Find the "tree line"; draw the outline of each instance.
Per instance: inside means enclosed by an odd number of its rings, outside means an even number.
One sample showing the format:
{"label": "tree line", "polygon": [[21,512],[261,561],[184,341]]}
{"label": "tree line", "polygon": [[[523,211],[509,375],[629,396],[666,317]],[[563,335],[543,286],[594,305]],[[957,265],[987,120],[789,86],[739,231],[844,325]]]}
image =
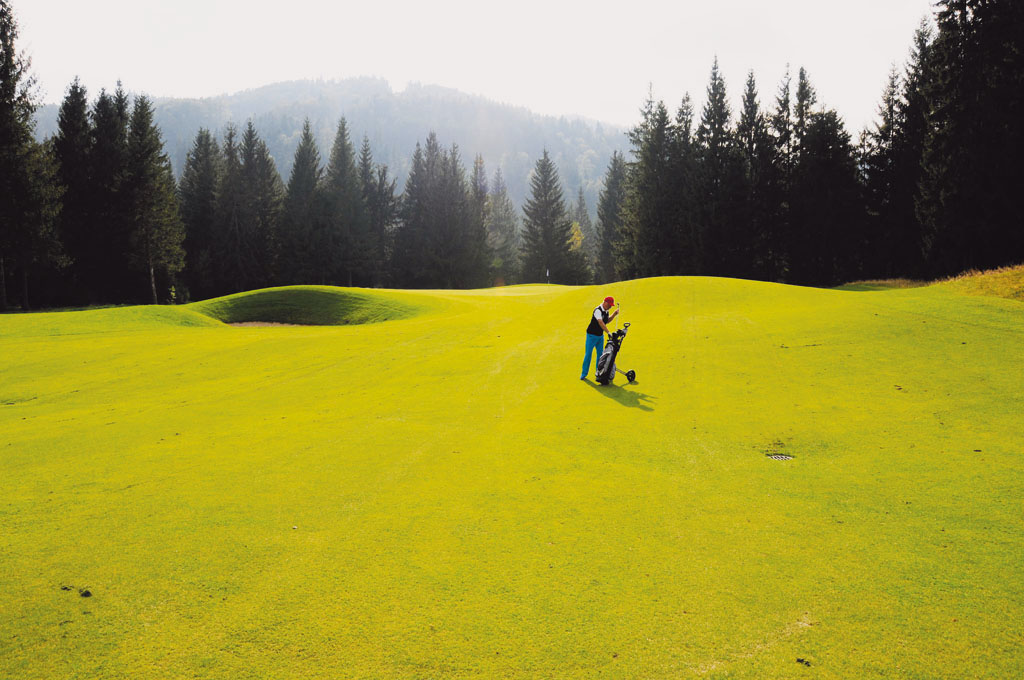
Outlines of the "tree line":
{"label": "tree line", "polygon": [[768,110],[761,109],[753,73],[748,74],[737,118],[732,114],[716,59],[699,118],[687,94],[672,118],[663,103],[647,98],[640,123],[630,132],[631,160],[615,154],[607,171],[599,206],[601,242],[596,274],[599,280],[673,274],[730,276],[811,285],[835,285],[850,280],[901,277],[936,277],[1024,261],[1024,224],[1016,204],[1024,183],[1024,123],[1024,3],[1007,0],[942,0],[935,18],[936,28],[926,19],[916,31],[907,67],[892,70],[879,106],[879,121],[854,142],[836,111],[818,106],[816,91],[803,67],[794,85],[787,73]]}
{"label": "tree line", "polygon": [[0,189],[0,304],[7,306],[7,282],[17,287],[23,308],[28,308],[30,282],[48,304],[185,301],[280,284],[461,288],[520,282],[587,283],[657,275],[693,274],[740,277],[810,285],[831,285],[856,279],[936,276],[1024,261],[1024,227],[1014,207],[1024,179],[1021,168],[1024,6],[1009,0],[948,0],[916,31],[908,64],[890,74],[875,124],[854,142],[837,112],[818,105],[816,91],[805,69],[783,79],[769,108],[763,110],[751,71],[735,117],[716,59],[699,116],[688,94],[673,115],[650,95],[629,135],[629,155],[613,153],[592,224],[581,185],[575,201],[567,201],[558,170],[546,150],[535,164],[521,212],[511,200],[500,168],[489,176],[479,154],[467,170],[457,145],[443,146],[432,132],[416,146],[402,193],[386,164],[376,162],[367,138],[356,151],[345,117],[341,117],[325,163],[307,119],[285,184],[252,120],[241,131],[229,124],[219,140],[209,129],[198,130],[176,184],[147,98],[102,91],[92,104],[77,79],[68,89],[59,111],[56,135],[40,143],[32,138],[33,93],[28,59],[15,50],[16,25],[7,0],[0,0]]}

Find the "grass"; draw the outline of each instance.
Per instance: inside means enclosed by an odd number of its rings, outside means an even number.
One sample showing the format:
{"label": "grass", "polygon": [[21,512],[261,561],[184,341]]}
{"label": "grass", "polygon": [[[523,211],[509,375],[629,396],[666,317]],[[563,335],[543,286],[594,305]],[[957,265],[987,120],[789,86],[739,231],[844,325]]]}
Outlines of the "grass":
{"label": "grass", "polygon": [[[1012,299],[965,295],[956,283],[868,292],[811,289],[723,279],[665,277],[584,289],[534,285],[481,291],[363,291],[309,287],[268,291],[180,307],[142,307],[0,317],[0,678],[328,678],[1021,677],[1024,673],[1024,527],[1021,523],[1024,306]],[[587,314],[608,293],[621,302],[631,328],[619,364],[637,370],[638,384],[603,387],[577,380]],[[346,325],[238,329],[222,324],[243,319]]]}

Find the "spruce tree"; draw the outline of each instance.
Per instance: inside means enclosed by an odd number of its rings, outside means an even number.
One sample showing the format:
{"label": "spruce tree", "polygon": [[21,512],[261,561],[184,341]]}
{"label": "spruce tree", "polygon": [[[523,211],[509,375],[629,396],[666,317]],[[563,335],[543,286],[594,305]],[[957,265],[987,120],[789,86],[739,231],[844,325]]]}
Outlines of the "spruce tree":
{"label": "spruce tree", "polygon": [[530,182],[530,194],[523,208],[524,217],[522,253],[524,282],[544,282],[568,284],[583,283],[588,278],[582,254],[570,250],[572,223],[567,214],[557,170],[545,148],[542,156],[537,162]]}
{"label": "spruce tree", "polygon": [[495,285],[511,284],[518,282],[518,219],[515,207],[508,194],[508,190],[500,168],[495,173],[488,198],[487,212],[487,243],[493,254],[490,269],[491,283]]}
{"label": "spruce tree", "polygon": [[900,274],[898,255],[902,255],[899,240],[904,225],[900,224],[894,211],[897,137],[903,126],[900,118],[899,98],[900,84],[898,70],[892,68],[879,107],[879,118],[873,129],[864,132],[861,147],[861,164],[865,195],[866,219],[859,245],[861,259],[864,263],[863,277],[868,278],[891,278]]}
{"label": "spruce tree", "polygon": [[795,160],[793,134],[791,91],[791,79],[788,66],[779,86],[775,101],[775,108],[768,120],[769,133],[771,137],[773,162],[772,167],[773,176],[765,200],[769,207],[766,215],[769,249],[767,279],[787,282],[791,255],[792,230],[790,220],[790,189]]}
{"label": "spruce tree", "polygon": [[426,270],[426,251],[427,245],[429,206],[434,190],[436,168],[439,164],[441,153],[435,134],[429,133],[424,147],[417,143],[412,158],[411,167],[400,202],[398,227],[395,234],[391,267],[396,284],[400,287],[427,287],[430,278]]}
{"label": "spruce tree", "polygon": [[370,285],[377,286],[383,285],[389,276],[387,267],[391,251],[391,229],[396,217],[397,203],[395,195],[396,182],[389,177],[389,172],[386,165],[374,163],[369,140],[364,136],[359,163],[360,184],[368,218],[369,242],[371,246],[371,270]]}
{"label": "spruce tree", "polygon": [[130,249],[130,207],[121,186],[127,161],[128,125],[129,121],[128,96],[119,82],[113,96],[102,90],[92,108],[92,143],[90,147],[89,166],[92,188],[90,205],[87,211],[89,223],[88,236],[75,254],[79,262],[77,269],[87,290],[90,302],[121,302],[134,298],[131,292],[137,289],[134,273],[125,265]]}
{"label": "spruce tree", "polygon": [[92,248],[90,241],[96,238],[90,232],[91,222],[89,214],[93,191],[93,183],[90,171],[90,149],[92,142],[92,133],[88,110],[87,92],[76,77],[68,88],[58,113],[58,130],[54,140],[54,148],[58,169],[59,182],[64,186],[63,205],[60,219],[59,232],[71,262],[69,291],[82,296],[74,300],[80,303],[88,301],[88,297],[82,294],[87,284],[86,278],[78,270],[77,265],[83,257],[87,259]]}
{"label": "spruce tree", "polygon": [[160,132],[153,119],[153,109],[147,97],[141,96],[135,99],[130,121],[122,188],[129,211],[130,240],[129,263],[145,274],[153,305],[159,303],[157,276],[167,283],[184,265],[184,227],[179,212],[171,164],[164,151]]}
{"label": "spruce tree", "polygon": [[578,190],[577,198],[572,207],[572,219],[574,224],[578,226],[582,240],[581,247],[589,269],[593,271],[596,266],[598,253],[598,243],[585,198],[582,184]]}
{"label": "spruce tree", "polygon": [[746,188],[744,184],[742,156],[731,128],[731,112],[727,99],[726,84],[720,73],[717,58],[713,64],[707,91],[707,99],[696,134],[696,140],[700,162],[699,192],[702,199],[698,205],[703,261],[707,272],[715,275],[738,276],[748,275],[749,249],[751,237],[747,216],[744,211]]}
{"label": "spruce tree", "polygon": [[313,263],[316,257],[315,229],[317,202],[317,189],[322,173],[320,155],[308,117],[304,122],[301,138],[295,152],[291,173],[284,197],[280,225],[281,256],[279,263],[280,282],[284,284],[316,283]]}
{"label": "spruce tree", "polygon": [[321,194],[323,202],[322,227],[324,255],[329,261],[323,264],[324,268],[330,271],[330,278],[342,285],[367,284],[372,276],[372,244],[370,240],[369,222],[353,148],[350,139],[346,119],[341,117],[338,127],[327,168],[321,181]]}
{"label": "spruce tree", "polygon": [[672,181],[673,171],[673,134],[671,122],[663,101],[654,102],[650,94],[642,110],[642,120],[629,134],[634,160],[629,169],[628,177],[629,185],[620,233],[621,237],[616,243],[616,270],[621,278],[664,275],[674,273],[675,265],[673,254],[678,250],[674,203],[675,191]]}
{"label": "spruce tree", "polygon": [[798,80],[793,111],[793,135],[794,151],[798,161],[803,140],[806,133],[817,99],[816,91],[810,82],[809,77],[805,69],[801,67],[798,73]]}
{"label": "spruce tree", "polygon": [[216,279],[219,263],[215,260],[217,219],[217,192],[223,165],[219,146],[209,130],[200,128],[188,153],[179,188],[181,213],[186,235],[184,245],[186,256],[185,280],[189,299],[203,299],[214,295],[217,289]]}
{"label": "spruce tree", "polygon": [[759,279],[773,279],[776,267],[773,249],[775,216],[779,199],[779,174],[775,144],[770,134],[766,117],[761,113],[757,99],[758,95],[753,71],[749,71],[743,98],[741,113],[736,132],[743,158],[745,174],[744,185],[746,192],[741,219],[745,219],[749,227],[744,230],[748,239],[748,256],[740,273]]}
{"label": "spruce tree", "polygon": [[929,79],[929,55],[933,34],[929,21],[924,19],[916,31],[910,58],[903,75],[901,95],[897,102],[896,120],[900,123],[893,140],[893,167],[891,212],[896,231],[893,235],[893,249],[894,275],[919,278],[925,274],[922,250],[923,228],[916,212],[915,206],[922,178],[922,160],[927,130],[927,104],[924,88]]}
{"label": "spruce tree", "polygon": [[1024,143],[1024,128],[1020,123],[1024,110],[1024,5],[1016,0],[941,0],[937,17],[938,32],[930,50],[930,77],[926,88],[928,117],[918,214],[925,227],[924,249],[931,274],[948,274],[968,268],[988,268],[1024,260],[1024,235],[1019,214],[1019,194],[1024,182],[1024,169],[1020,161]]}
{"label": "spruce tree", "polygon": [[223,167],[218,188],[214,256],[219,270],[217,295],[253,289],[257,280],[257,256],[249,224],[246,220],[245,191],[241,160],[236,128],[231,123],[225,127],[223,147]]}
{"label": "spruce tree", "polygon": [[280,251],[279,234],[279,223],[284,194],[284,188],[273,159],[266,144],[259,136],[254,125],[250,119],[243,134],[240,150],[242,181],[242,200],[243,218],[247,224],[248,235],[252,242],[252,252],[254,256],[254,287],[265,287],[274,284],[277,280],[278,259]]}
{"label": "spruce tree", "polygon": [[6,309],[8,303],[6,283],[9,269],[17,270],[21,283],[21,304],[23,309],[29,309],[29,278],[33,268],[64,263],[55,229],[60,209],[61,190],[52,145],[38,145],[33,138],[33,116],[36,106],[34,95],[34,80],[30,72],[30,59],[17,49],[18,25],[9,4],[4,0],[0,0],[0,309]]}
{"label": "spruce tree", "polygon": [[791,196],[793,238],[790,281],[804,285],[830,286],[858,278],[857,235],[863,222],[862,205],[854,148],[838,114],[832,110],[808,114],[802,139],[800,156],[794,172]]}
{"label": "spruce tree", "polygon": [[604,177],[604,186],[600,194],[597,209],[598,218],[597,229],[599,237],[599,251],[597,265],[595,271],[595,279],[597,283],[607,283],[617,280],[615,261],[615,245],[622,237],[623,213],[627,188],[627,164],[621,153],[614,151]]}

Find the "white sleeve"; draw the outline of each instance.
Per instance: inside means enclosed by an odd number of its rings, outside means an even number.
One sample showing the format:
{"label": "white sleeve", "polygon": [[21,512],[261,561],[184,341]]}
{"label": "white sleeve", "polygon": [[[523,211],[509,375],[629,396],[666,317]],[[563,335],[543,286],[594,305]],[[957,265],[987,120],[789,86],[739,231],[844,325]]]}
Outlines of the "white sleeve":
{"label": "white sleeve", "polygon": [[603,317],[599,308],[595,308],[594,313],[594,318],[599,321],[603,321]]}

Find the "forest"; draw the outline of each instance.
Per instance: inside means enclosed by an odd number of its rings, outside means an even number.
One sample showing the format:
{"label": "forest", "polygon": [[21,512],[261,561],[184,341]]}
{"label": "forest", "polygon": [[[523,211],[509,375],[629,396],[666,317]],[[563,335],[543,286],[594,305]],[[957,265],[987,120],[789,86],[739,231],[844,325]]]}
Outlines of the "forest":
{"label": "forest", "polygon": [[[1024,180],[1021,162],[1024,85],[1024,6],[1011,0],[943,0],[911,38],[908,60],[889,74],[874,124],[854,138],[837,112],[820,105],[810,75],[802,68],[782,79],[765,106],[751,71],[735,113],[715,59],[700,109],[688,94],[673,110],[649,96],[623,150],[612,153],[592,214],[578,173],[559,168],[548,148],[512,179],[487,166],[478,149],[465,156],[458,143],[426,129],[399,178],[367,138],[353,139],[345,116],[334,122],[330,147],[321,149],[313,123],[306,118],[285,181],[256,123],[197,129],[176,178],[149,97],[102,91],[91,101],[79,80],[70,84],[58,112],[56,130],[40,141],[34,136],[37,108],[29,57],[18,50],[16,18],[9,2],[0,0],[0,308],[180,302],[275,285],[307,283],[400,288],[465,288],[536,282],[576,284],[665,275],[725,276],[817,286],[877,278],[932,278],[1024,261],[1024,224],[1017,207]],[[526,191],[520,206],[509,196],[509,183],[522,183]]]}

